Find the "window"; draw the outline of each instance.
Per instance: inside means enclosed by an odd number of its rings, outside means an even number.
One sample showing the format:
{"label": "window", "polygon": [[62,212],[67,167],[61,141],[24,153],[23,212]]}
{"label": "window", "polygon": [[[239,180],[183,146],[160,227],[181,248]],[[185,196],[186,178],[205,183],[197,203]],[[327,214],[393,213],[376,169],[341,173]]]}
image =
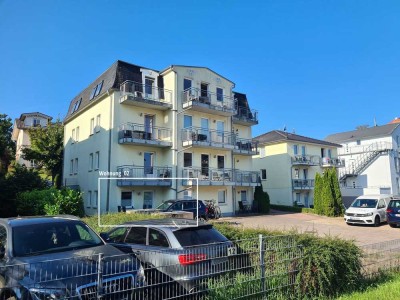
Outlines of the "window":
{"label": "window", "polygon": [[132,206],[132,192],[121,192],[121,206],[128,207]]}
{"label": "window", "polygon": [[244,190],[240,191],[241,196],[240,197],[240,198],[242,202],[242,203],[246,203],[247,201],[247,191],[245,190]]}
{"label": "window", "polygon": [[188,115],[184,115],[184,126],[182,127],[187,128],[193,127],[192,126],[192,116]]}
{"label": "window", "polygon": [[260,158],[266,157],[265,156],[265,152],[266,154],[265,147],[261,147],[259,148],[260,152]]}
{"label": "window", "polygon": [[192,167],[192,153],[184,153],[184,167]]}
{"label": "window", "polygon": [[41,126],[40,125],[40,119],[34,118],[33,121],[33,127]]}
{"label": "window", "polygon": [[94,165],[95,170],[98,170],[99,168],[99,152],[98,150],[95,154],[94,162],[95,166]]}
{"label": "window", "polygon": [[71,138],[73,144],[75,141],[75,129],[72,129],[72,131]]}
{"label": "window", "polygon": [[201,89],[200,87],[201,91],[200,90],[201,95],[199,96],[204,97],[208,97],[208,84],[206,83],[201,83]]}
{"label": "window", "polygon": [[191,89],[192,85],[192,81],[189,79],[184,79],[183,86],[184,84],[184,91],[189,90],[187,89]]}
{"label": "window", "polygon": [[96,191],[98,190],[94,191],[93,195],[92,206],[93,208],[97,208],[98,198],[98,191]]}
{"label": "window", "polygon": [[361,145],[361,141],[359,140],[357,140],[356,143],[357,145]]}
{"label": "window", "polygon": [[87,202],[87,208],[90,208],[92,203],[92,192],[90,191],[88,191]]}
{"label": "window", "polygon": [[294,177],[295,179],[299,179],[299,169],[295,169],[294,172]]}
{"label": "window", "polygon": [[125,240],[126,243],[128,243],[146,245],[146,242],[147,228],[143,227],[132,227],[130,231]]}
{"label": "window", "polygon": [[226,192],[225,190],[221,190],[219,191],[218,192],[218,203],[224,204],[226,201]]}
{"label": "window", "polygon": [[169,243],[167,239],[163,233],[157,230],[150,228],[149,231],[149,244],[150,246],[165,247],[169,247]]}
{"label": "window", "polygon": [[89,171],[92,171],[93,169],[93,164],[94,162],[93,157],[93,153],[90,153],[89,156]]}
{"label": "window", "polygon": [[102,89],[103,83],[103,81],[102,81],[94,87],[90,95],[89,100],[91,100],[95,97],[99,95]]}
{"label": "window", "polygon": [[72,110],[71,114],[77,111],[81,103],[82,99],[81,97],[76,103],[75,101],[75,103]]}
{"label": "window", "polygon": [[94,119],[93,117],[90,121],[90,135],[93,135],[94,133]]}
{"label": "window", "polygon": [[261,169],[261,178],[262,180],[266,180],[267,178],[267,176],[266,169]]}
{"label": "window", "polygon": [[308,169],[303,169],[303,178],[306,179],[308,178]]}
{"label": "window", "polygon": [[71,176],[74,172],[74,161],[75,160],[71,159],[70,164],[70,174]]}
{"label": "window", "polygon": [[96,128],[95,126],[96,130],[96,133],[100,131],[100,115],[101,114],[97,115],[96,120]]}
{"label": "window", "polygon": [[300,193],[296,193],[295,198],[295,200],[296,204],[302,203],[301,202],[300,197]]}
{"label": "window", "polygon": [[79,140],[79,125],[76,129],[76,137],[75,141],[78,142]]}
{"label": "window", "polygon": [[306,147],[305,146],[301,146],[302,154],[303,156],[306,155]]}
{"label": "window", "polygon": [[122,227],[116,229],[109,234],[110,239],[114,242],[120,242],[120,243],[124,242],[124,240],[126,233],[127,229]]}
{"label": "window", "polygon": [[217,87],[216,89],[217,101],[223,101],[223,90],[224,89],[220,88]]}
{"label": "window", "polygon": [[294,156],[295,155],[299,154],[298,153],[298,145],[293,145]]}
{"label": "window", "polygon": [[75,158],[75,161],[74,174],[77,174],[78,172],[78,158]]}
{"label": "window", "polygon": [[155,79],[146,77],[145,80],[145,92],[146,96],[152,95],[153,93],[153,88]]}
{"label": "window", "polygon": [[218,169],[224,169],[224,159],[225,157],[221,155],[218,155],[217,158],[217,165]]}
{"label": "window", "polygon": [[332,150],[330,149],[327,150],[328,154],[328,157],[331,158],[332,158]]}

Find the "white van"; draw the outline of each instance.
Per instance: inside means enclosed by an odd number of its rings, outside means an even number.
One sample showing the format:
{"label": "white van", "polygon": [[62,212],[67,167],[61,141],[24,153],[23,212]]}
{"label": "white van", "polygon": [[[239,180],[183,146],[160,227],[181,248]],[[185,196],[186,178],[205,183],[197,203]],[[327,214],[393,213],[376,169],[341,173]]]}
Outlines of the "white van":
{"label": "white van", "polygon": [[371,225],[378,226],[383,222],[387,221],[386,213],[386,209],[389,203],[393,196],[388,194],[379,194],[377,195],[363,195],[356,198],[345,212],[344,219],[348,225],[357,224],[367,224]]}

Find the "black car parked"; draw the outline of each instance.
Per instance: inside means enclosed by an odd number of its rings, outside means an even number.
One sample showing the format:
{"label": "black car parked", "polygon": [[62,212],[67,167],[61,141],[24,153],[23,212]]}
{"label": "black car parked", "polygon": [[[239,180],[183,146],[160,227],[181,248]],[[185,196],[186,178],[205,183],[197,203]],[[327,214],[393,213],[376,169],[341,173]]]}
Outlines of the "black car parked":
{"label": "black car parked", "polygon": [[155,209],[158,210],[167,212],[176,211],[181,211],[192,212],[193,214],[194,219],[196,219],[198,214],[199,215],[201,220],[202,219],[207,220],[207,207],[205,203],[201,200],[191,199],[173,199],[165,201]]}
{"label": "black car parked", "polygon": [[71,216],[57,216],[53,217],[31,217],[0,219],[0,299],[36,300],[41,299],[97,299],[99,293],[105,299],[131,299],[136,295],[132,292],[135,290],[139,291],[145,282],[144,271],[141,265],[134,256],[125,254],[111,245],[107,245],[97,234],[78,218]]}

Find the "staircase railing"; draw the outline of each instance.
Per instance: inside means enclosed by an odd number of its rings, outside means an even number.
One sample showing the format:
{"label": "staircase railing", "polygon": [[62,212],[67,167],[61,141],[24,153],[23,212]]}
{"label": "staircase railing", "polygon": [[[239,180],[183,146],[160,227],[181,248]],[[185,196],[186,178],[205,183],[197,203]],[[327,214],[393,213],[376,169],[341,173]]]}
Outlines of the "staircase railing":
{"label": "staircase railing", "polygon": [[356,176],[360,174],[371,162],[383,152],[388,151],[386,150],[392,149],[392,144],[388,142],[377,142],[369,145],[367,148],[363,149],[364,153],[360,154],[355,162],[351,166],[347,165],[345,169],[340,171],[340,179],[341,181],[345,180],[347,176],[351,175],[352,176]]}

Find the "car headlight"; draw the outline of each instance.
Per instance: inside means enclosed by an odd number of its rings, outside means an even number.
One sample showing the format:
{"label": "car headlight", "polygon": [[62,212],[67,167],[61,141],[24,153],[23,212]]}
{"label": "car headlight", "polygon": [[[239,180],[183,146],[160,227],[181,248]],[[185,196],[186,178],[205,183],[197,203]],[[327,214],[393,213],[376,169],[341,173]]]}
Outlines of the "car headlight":
{"label": "car headlight", "polygon": [[42,288],[31,288],[29,290],[33,300],[45,300],[62,299],[66,299],[69,297],[64,289],[54,289],[48,288],[50,289]]}
{"label": "car headlight", "polygon": [[370,213],[366,213],[365,216],[372,216],[373,214],[371,211]]}

